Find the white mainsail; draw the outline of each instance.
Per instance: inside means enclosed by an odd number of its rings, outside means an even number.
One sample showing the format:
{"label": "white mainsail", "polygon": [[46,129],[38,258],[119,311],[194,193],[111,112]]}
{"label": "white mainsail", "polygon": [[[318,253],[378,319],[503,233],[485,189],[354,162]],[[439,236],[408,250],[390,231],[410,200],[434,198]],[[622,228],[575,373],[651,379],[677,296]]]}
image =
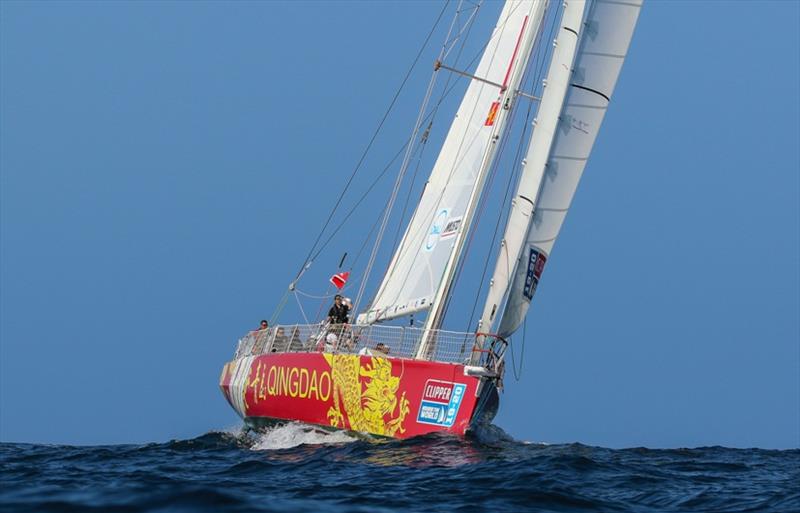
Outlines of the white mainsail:
{"label": "white mainsail", "polygon": [[497,143],[505,128],[511,106],[529,58],[534,38],[539,29],[546,4],[546,0],[509,0],[505,5],[475,73],[480,80],[472,80],[469,85],[426,185],[416,210],[396,251],[375,297],[368,309],[358,317],[358,323],[372,323],[415,313],[440,303],[448,288],[489,169],[496,153]]}
{"label": "white mainsail", "polygon": [[502,337],[508,337],[518,328],[527,312],[545,264],[565,218],[606,111],[627,52],[643,0],[608,1],[594,0],[585,23],[569,87],[548,161],[522,251],[519,255],[512,286],[508,293],[503,314],[495,333]]}
{"label": "white mainsail", "polygon": [[559,116],[567,91],[577,48],[585,7],[585,0],[569,0],[565,3],[559,31],[546,79],[546,84],[523,166],[520,179],[500,246],[482,315],[478,325],[478,332],[489,329],[511,284],[528,228],[557,128]]}

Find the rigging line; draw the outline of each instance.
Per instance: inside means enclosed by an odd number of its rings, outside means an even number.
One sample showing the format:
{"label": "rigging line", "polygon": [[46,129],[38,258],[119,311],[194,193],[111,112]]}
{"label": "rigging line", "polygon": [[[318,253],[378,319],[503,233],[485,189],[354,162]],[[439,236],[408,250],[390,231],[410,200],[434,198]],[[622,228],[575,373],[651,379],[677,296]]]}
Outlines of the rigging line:
{"label": "rigging line", "polygon": [[[350,267],[350,270],[353,270],[360,257],[367,245],[373,233],[385,214],[389,206],[387,205],[378,215],[375,222],[365,238]],[[421,161],[422,154],[422,150],[424,150],[424,144],[426,141],[427,135],[427,131],[423,136],[423,140],[422,144],[415,147],[411,155],[412,157],[419,151],[419,158]],[[383,175],[391,164],[396,160],[399,155],[408,145],[412,141],[407,141],[392,161],[383,172],[381,175]],[[363,200],[366,194],[359,200],[359,204]],[[346,219],[340,225],[337,230],[343,225]],[[351,210],[350,214],[348,214],[348,218],[353,211]],[[415,177],[416,175],[416,169],[415,171]],[[433,121],[429,122],[432,124]],[[428,129],[430,129],[430,124]],[[371,191],[372,186],[370,188]]]}
{"label": "rigging line", "polygon": [[357,308],[363,296],[365,286],[374,263],[384,233],[395,201],[412,155],[412,145],[420,129],[436,80],[436,72],[434,71],[430,81],[412,132],[406,152],[388,202],[369,260],[364,273],[364,279],[362,283],[353,306],[353,310],[357,312]]}
{"label": "rigging line", "polygon": [[316,259],[335,236],[346,224],[346,223],[355,211],[384,176],[391,167],[408,146],[408,142],[406,142],[400,149],[367,189],[334,230],[311,258],[312,261]]}
{"label": "rigging line", "polygon": [[[315,323],[319,322],[321,316],[325,306],[326,302],[324,298],[320,299],[320,300],[317,312],[314,318]],[[327,295],[330,290],[331,285],[330,282],[327,286],[325,293]],[[297,299],[297,292],[295,289],[295,296]]]}
{"label": "rigging line", "polygon": [[[325,241],[311,258],[312,261],[316,259],[330,242],[346,223],[355,211],[363,202],[380,180],[384,176],[406,148],[409,142],[407,140],[400,148],[394,156],[372,183]],[[453,91],[457,84],[454,84],[447,89],[450,81],[450,75],[448,77],[441,96],[430,112],[423,118],[423,123],[429,121],[429,127],[434,123],[436,115],[440,106],[446,97]]]}
{"label": "rigging line", "polygon": [[503,199],[495,226],[493,235],[485,261],[481,277],[479,282],[481,285],[475,297],[469,320],[467,325],[468,329],[472,326],[474,316],[483,286],[491,257],[491,252],[495,246],[501,222],[511,190],[512,184],[516,182],[515,178],[517,177],[521,167],[518,164],[522,145],[526,134],[532,108],[532,104],[529,104],[524,124],[523,132],[521,133],[514,160],[514,169],[508,178]]}
{"label": "rigging line", "polygon": [[[485,186],[478,206],[476,218],[467,240],[464,253],[464,257],[459,263],[451,289],[445,301],[444,313],[446,314],[452,297],[466,262],[476,232],[488,201],[489,192],[493,184],[494,179],[497,175],[500,161],[509,141],[509,137],[505,137],[501,142],[501,146],[497,151],[496,156],[489,174],[488,182]],[[518,110],[515,103],[510,107],[514,110],[508,114],[509,118],[508,125],[513,124],[514,118],[517,114]],[[514,161],[515,163],[519,155],[519,145]],[[495,229],[495,238],[496,236],[497,226]],[[516,165],[515,170],[512,174],[512,177],[516,171]]]}
{"label": "rigging line", "polygon": [[[480,286],[476,296],[467,326],[471,326],[480,293],[483,287],[483,283],[492,251],[494,247],[500,223],[503,217],[506,203],[510,190],[511,185],[518,170],[517,164],[523,145],[533,103],[529,103],[522,134],[518,143],[514,160],[514,170],[510,175],[503,201],[500,209],[491,244],[488,250],[480,282]],[[478,217],[470,234],[467,245],[467,251],[470,247],[481,216],[485,210],[488,193],[485,193],[481,200]],[[504,138],[502,145],[498,152],[489,183],[485,189],[491,188],[494,177],[497,173],[497,168],[508,138]],[[465,265],[467,256],[465,256],[458,268],[454,282],[458,281]],[[534,48],[539,46],[544,30],[541,26],[535,37]],[[456,285],[454,285],[446,300],[445,313],[449,307],[449,303],[455,291]],[[508,122],[513,124],[518,109],[514,109],[514,112],[509,115],[513,118]],[[529,75],[531,67],[527,67],[525,74]],[[528,79],[523,75],[522,84]],[[516,101],[511,107],[516,107]]]}
{"label": "rigging line", "polygon": [[372,234],[377,227],[383,214],[383,210],[377,217],[375,222],[368,233],[364,240],[355,257],[349,269],[351,271],[354,269],[368,243],[371,238]]}
{"label": "rigging line", "polygon": [[[559,28],[561,25],[560,21],[562,20],[563,14],[562,9],[564,4],[556,5],[555,11],[552,17],[548,34],[548,41],[555,41]],[[549,61],[552,61],[552,57],[554,54],[554,48],[550,47],[549,51],[543,52],[543,55],[541,56],[540,65],[536,79],[533,84],[535,88],[537,83],[542,83],[543,77],[545,73],[545,64],[548,60],[547,57],[550,57]],[[506,287],[510,287],[514,279],[513,273],[509,275]],[[511,269],[511,263],[510,261],[506,263]],[[519,254],[514,257],[518,258]],[[545,89],[543,85],[541,89]]]}
{"label": "rigging line", "polygon": [[[509,177],[506,186],[506,190],[495,225],[494,233],[492,236],[492,241],[489,247],[494,249],[497,238],[497,235],[506,207],[512,184],[516,182],[516,178],[521,169],[517,164],[523,147],[528,130],[531,113],[533,109],[533,104],[528,102],[528,108],[514,159],[514,170]],[[491,257],[491,249],[486,258],[481,275],[480,286],[475,297],[467,326],[472,326],[481,293]],[[537,83],[540,81],[542,70],[541,62],[545,60],[541,52],[537,52],[531,67],[535,72],[530,74],[531,84],[531,94],[535,91]],[[537,35],[537,39],[534,43],[535,46],[541,45],[541,40],[545,30],[541,30]]]}
{"label": "rigging line", "polygon": [[524,357],[526,338],[527,317],[523,322],[523,336],[522,345],[521,349],[520,356],[519,368],[517,368],[513,346],[511,343],[509,349],[511,351],[512,363],[512,369],[514,376],[516,382],[519,382],[522,375],[523,368],[524,364]]}
{"label": "rigging line", "polygon": [[[452,75],[448,75],[441,96],[435,105],[431,113],[423,119],[423,122],[430,118],[434,118],[437,113],[440,106],[446,98],[458,84],[458,79],[461,77],[456,77],[456,81],[448,89],[448,86],[452,79]],[[475,62],[481,56],[492,40],[498,34],[498,30],[505,28],[506,22],[509,18],[503,21],[500,27],[496,27],[495,30],[486,42],[470,61],[467,66],[472,66]],[[467,31],[463,38],[456,57],[457,62],[463,53],[465,44],[474,25],[474,12],[468,19]],[[408,239],[404,238],[402,246],[404,246]],[[509,15],[515,11],[520,6],[516,6]],[[398,248],[397,253],[401,252],[403,248]],[[449,39],[449,36],[446,40],[445,47]],[[391,266],[391,263],[388,263],[387,268]],[[451,177],[447,178],[449,183]],[[416,210],[412,217],[416,215]],[[375,295],[379,295],[380,291]]]}
{"label": "rigging line", "polygon": [[[333,294],[329,294],[330,284],[326,290],[325,295],[321,296],[316,296],[303,292],[296,288],[294,292],[310,298],[322,300],[316,316],[315,321],[318,321],[322,313],[324,306],[324,301],[351,288],[354,284],[359,283],[360,278],[354,278],[353,280],[349,280],[349,283],[340,290]],[[372,234],[380,221],[383,211],[378,216],[375,222],[365,238],[361,247],[352,262],[348,270],[351,272],[358,261]]]}
{"label": "rigging line", "polygon": [[[475,61],[479,57],[483,54],[485,50],[494,38],[496,36],[500,33],[505,29],[506,23],[510,18],[514,11],[522,4],[520,3],[512,9],[508,16],[499,27],[496,27],[491,36],[483,46],[479,52],[473,58],[468,65],[469,68]],[[417,234],[413,234],[404,238],[403,243],[404,248],[409,239],[416,239],[419,235],[419,237],[424,236],[424,232],[420,232]],[[432,209],[425,215],[432,215],[441,199],[442,195],[440,195],[436,202],[432,205]],[[460,163],[460,161],[454,165],[448,178],[446,183],[449,183],[452,177],[452,175],[455,169]],[[464,141],[462,138],[461,144],[458,149],[458,153],[460,153],[464,143]],[[416,259],[416,255],[420,252],[420,247],[418,247],[412,259]],[[491,147],[487,147],[484,153],[484,159],[489,151]],[[473,139],[467,146],[467,148],[470,148],[474,141]],[[396,299],[402,291],[398,291],[397,295],[393,301],[396,301]],[[401,252],[402,248],[398,248],[396,255]],[[449,298],[452,294],[452,290],[447,293]],[[474,107],[471,117],[474,116],[475,112]],[[445,298],[445,308],[447,305],[447,300],[449,299]],[[410,273],[410,270],[406,274],[407,277]],[[378,295],[382,292],[379,290]],[[414,216],[416,218],[416,211]],[[463,154],[461,158],[464,158]],[[420,225],[420,229],[423,227]],[[542,29],[540,27],[540,32]],[[495,53],[497,50],[495,48]]]}
{"label": "rigging line", "polygon": [[396,231],[394,239],[392,243],[392,248],[397,245],[404,223],[404,219],[407,212],[416,179],[422,160],[425,147],[426,149],[427,136],[433,123],[431,122],[423,135],[423,140],[421,143],[421,149],[417,157],[417,161],[414,169],[406,198],[401,215],[398,222],[398,227]]}
{"label": "rigging line", "polygon": [[351,265],[349,270],[353,270],[360,257],[367,245],[373,233],[377,227],[380,221],[384,211],[381,211],[377,217],[375,222],[365,238]]}
{"label": "rigging line", "polygon": [[304,320],[307,325],[310,324],[306,315],[304,311],[301,303],[296,293],[294,296],[296,300]]}
{"label": "rigging line", "polygon": [[[396,247],[404,224],[404,220],[413,190],[417,175],[419,170],[426,145],[428,135],[433,122],[431,121],[422,138],[421,149],[417,157],[416,165],[412,177],[408,192],[398,224],[394,239],[392,243],[392,248]],[[370,233],[359,251],[358,256],[360,255],[366,245],[370,235],[377,225],[377,222],[370,231]],[[370,304],[374,299],[373,297],[369,301]],[[379,215],[378,222],[380,219]]]}
{"label": "rigging line", "polygon": [[335,295],[339,294],[343,291],[349,287],[346,287],[334,294],[318,295],[313,295],[302,291],[298,289],[295,289],[294,293],[311,299],[329,299],[335,297]]}
{"label": "rigging line", "polygon": [[[480,9],[482,2],[472,4],[475,6],[470,9],[471,12],[462,26],[459,20],[459,30],[457,35],[453,38],[452,42],[448,41],[445,42],[445,47],[451,42],[451,46],[442,55],[440,60],[443,61],[450,53],[455,46],[459,38],[462,38],[462,48],[463,50],[464,41],[468,39],[468,35],[473,25],[472,21],[477,15]],[[462,8],[457,11],[456,21],[462,13]],[[467,33],[461,37],[464,31],[464,27],[467,27]]]}
{"label": "rigging line", "polygon": [[[312,262],[316,259],[335,236],[345,225],[349,218],[354,214],[356,209],[360,206],[369,194],[383,177],[407,147],[408,140],[399,149],[394,156],[372,183],[325,241],[311,258]],[[423,118],[423,123],[429,120],[429,126],[433,125],[437,113],[440,106],[455,88],[457,83],[447,88],[451,79],[449,75],[448,77],[441,96],[430,112]],[[355,262],[350,268],[354,268]]]}
{"label": "rigging line", "polygon": [[278,316],[282,311],[285,306],[289,296],[290,292],[289,290],[286,290],[279,303],[275,310],[270,318],[269,324],[274,325],[277,320]]}
{"label": "rigging line", "polygon": [[[486,274],[491,257],[491,252],[495,245],[500,224],[504,217],[505,208],[511,191],[512,184],[516,182],[516,178],[521,169],[515,165],[515,170],[509,177],[504,197],[498,217],[489,251],[486,257],[480,281],[480,287],[474,301],[470,316],[469,322],[466,326],[471,326],[484,283]],[[543,72],[543,64],[546,60],[547,52],[538,52],[534,61],[535,72],[531,75],[532,81],[531,86],[531,93],[535,92],[537,84],[541,82],[541,76]],[[521,153],[527,133],[533,104],[529,103],[524,125],[517,148],[514,163],[519,162],[519,157]],[[551,25],[548,34],[548,40],[552,38],[557,19],[559,19],[559,7],[557,7],[551,20]],[[536,45],[540,45],[544,33],[543,29],[537,36]],[[508,279],[513,279],[513,275]]]}
{"label": "rigging line", "polygon": [[[406,141],[378,178],[346,216],[345,218],[328,238],[323,245],[314,255],[311,259],[312,262],[327,245],[336,233],[341,229],[357,207],[361,204],[366,196],[372,189],[377,181],[381,178],[399,156],[410,142]],[[423,119],[423,123],[430,119],[431,124],[434,121],[440,107],[443,102],[458,85],[460,77],[456,77],[456,79],[448,89],[452,76],[448,75],[444,85],[442,95],[434,106],[433,110]],[[475,16],[471,15],[468,20],[467,31],[463,38],[456,57],[456,63],[460,59],[474,24]],[[285,292],[271,318],[271,323],[273,323],[284,307],[291,291],[291,288]],[[490,43],[495,34],[494,31],[490,37],[472,58],[467,65],[468,68],[474,64],[483,53],[485,49]],[[308,257],[295,278],[295,283],[303,273],[310,265]],[[321,236],[324,231],[324,227],[312,248],[312,252]],[[479,9],[482,2],[478,2],[475,8],[475,12]],[[444,9],[435,23],[434,28],[437,26]],[[338,205],[347,188],[347,186],[337,202]],[[333,212],[331,214],[326,222],[326,226],[330,222]],[[449,4],[449,0],[447,0],[445,7]],[[502,25],[505,26],[505,20]]]}
{"label": "rigging line", "polygon": [[[311,261],[315,260],[333,238],[346,223],[356,209],[364,200],[406,148],[410,142],[406,141],[391,160],[384,168],[380,174],[356,203],[315,254],[311,257]],[[433,124],[438,113],[440,106],[455,88],[458,84],[459,77],[456,77],[456,81],[450,86],[453,75],[448,74],[440,96],[433,108],[423,119],[423,123],[429,121],[428,131]],[[470,23],[464,36],[456,56],[456,64],[460,59],[474,24]],[[481,54],[477,53],[466,66],[471,67]],[[483,47],[488,46],[488,41]],[[470,21],[473,21],[473,17],[470,17]],[[416,212],[416,208],[412,217]]]}
{"label": "rigging line", "polygon": [[[531,90],[531,94],[535,93],[537,87],[541,86],[542,78],[545,66],[548,61],[547,57],[552,55],[553,47],[549,47],[547,51],[541,53],[538,63],[538,68],[536,72],[536,80],[533,84],[533,89]],[[554,13],[550,21],[550,28],[549,28],[547,41],[554,41],[556,34],[556,29],[557,21],[561,19],[560,12],[561,14],[561,5],[556,5]]]}
{"label": "rigging line", "polygon": [[[392,264],[402,255],[408,239],[408,233],[411,229],[411,222],[415,217],[420,206],[419,200],[410,219],[410,221],[403,238],[399,246],[394,253],[393,257],[387,262],[382,283],[372,298],[371,302],[375,300],[382,292],[382,287],[394,274],[396,267],[392,269]],[[448,74],[443,85],[442,92],[439,98],[430,114],[431,125],[435,119],[440,107],[444,100],[456,86],[459,83],[457,79],[451,87],[447,88],[452,80],[452,75]],[[463,0],[459,4],[453,21],[451,27],[440,52],[439,61],[443,59],[446,54],[456,46],[456,41],[464,32],[464,27],[460,26],[458,35],[452,44],[451,49],[447,51],[447,47],[453,27],[459,21]],[[467,31],[462,38],[459,47],[456,58],[458,60],[462,54],[469,36],[474,25],[474,15],[479,9],[481,3],[478,3],[469,17],[465,26]],[[426,187],[424,187],[420,193],[420,201],[424,194]],[[478,58],[479,53],[471,60],[470,65]],[[394,242],[393,247],[397,244]],[[391,301],[396,301],[396,298]]]}
{"label": "rigging line", "polygon": [[[358,313],[358,307],[363,296],[368,279],[374,264],[392,209],[412,156],[412,145],[420,129],[437,80],[438,73],[434,69],[427,90],[419,110],[417,118],[409,140],[409,146],[408,146],[393,189],[388,202],[386,211],[376,237],[371,254],[364,273],[364,277],[353,305],[353,310]],[[449,37],[455,23],[450,26],[450,32],[446,35],[446,41]],[[445,52],[444,45],[439,54],[439,58]]]}
{"label": "rigging line", "polygon": [[309,251],[307,256],[296,277],[295,281],[300,277],[316,247],[323,235],[351,184],[355,176],[362,165],[377,136],[396,102],[403,88],[424,51],[444,14],[449,4],[448,0],[443,7],[417,54],[390,103],[388,107],[361,156],[357,164],[344,187],[320,232]]}
{"label": "rigging line", "polygon": [[[460,76],[455,76],[455,81],[453,81],[454,74],[447,74],[441,95],[430,113],[425,120],[430,119],[430,123],[433,124],[439,111],[439,109],[446,97],[456,88],[459,83]],[[466,28],[466,32],[461,40],[461,44],[456,54],[455,64],[456,66],[462,55],[474,24],[475,16],[470,16]],[[395,250],[395,254],[400,254],[404,249],[407,244],[414,236],[409,236],[407,232],[403,238],[399,247]],[[387,277],[393,259],[387,262],[384,272],[384,282],[395,273],[393,268],[390,275]],[[424,186],[410,219],[414,219],[420,206],[419,202],[424,194],[425,188]],[[473,65],[481,53],[477,53],[467,65],[469,67]],[[481,4],[479,2],[475,7],[476,12]],[[379,289],[374,297],[379,295],[380,291]],[[411,228],[410,220],[407,231]],[[392,301],[395,302],[400,292]],[[406,273],[406,280],[407,278],[410,271]],[[488,42],[483,46],[488,46]],[[428,215],[433,214],[430,211]]]}
{"label": "rigging line", "polygon": [[[495,159],[489,172],[487,182],[484,186],[475,217],[473,222],[464,247],[463,256],[459,261],[451,287],[445,299],[445,304],[443,310],[442,319],[446,316],[454,293],[465,265],[476,232],[488,201],[488,197],[494,181],[495,176],[498,174],[499,163],[501,159],[508,142],[509,137],[504,137],[495,155]],[[513,117],[513,112],[508,115]]]}
{"label": "rigging line", "polygon": [[[487,254],[479,283],[480,285],[475,297],[467,326],[467,330],[472,325],[476,308],[480,297],[491,256],[491,252],[495,245],[497,236],[503,215],[510,192],[512,184],[516,182],[515,178],[521,168],[515,164],[514,169],[508,178],[503,199],[495,226],[492,239]],[[519,157],[524,139],[527,132],[528,123],[533,105],[529,103],[523,128],[513,162],[515,163],[519,162]],[[522,79],[524,84],[526,79]],[[464,348],[462,345],[462,352]]]}
{"label": "rigging line", "polygon": [[[463,160],[479,136],[481,135],[480,132],[476,132],[470,141],[466,142],[466,133],[461,139],[455,154],[461,157],[451,165],[445,185],[434,202],[432,202],[431,207],[423,219],[428,219],[428,216],[433,216],[433,214],[438,208],[446,190],[456,171],[461,165]],[[518,4],[509,14],[501,25],[502,30],[493,32],[493,34],[484,46],[485,49],[496,35],[502,35],[502,31],[505,30],[507,21],[511,18],[511,14],[522,4]],[[483,151],[481,159],[481,165],[479,169],[483,169],[485,161],[492,151],[492,139],[490,139]],[[419,223],[419,232],[412,235],[414,241],[418,237],[424,237],[426,232],[422,231],[423,227],[427,227],[429,223]],[[478,103],[476,102],[472,107],[469,118],[471,121],[478,111]],[[499,43],[495,48],[490,58],[489,65],[493,63],[499,49]],[[411,260],[415,260],[421,249],[420,245],[414,244],[417,248]],[[397,292],[397,294],[392,302],[395,302],[397,297],[402,293],[402,289]],[[499,125],[493,129],[492,133],[496,135],[500,133],[495,131],[499,128]],[[411,268],[406,272],[406,277],[411,273]],[[481,92],[486,84],[481,84]],[[445,307],[447,303],[447,299],[445,297]],[[376,295],[380,295],[380,289]],[[487,172],[491,173],[490,168]],[[446,311],[443,307],[442,312]]]}

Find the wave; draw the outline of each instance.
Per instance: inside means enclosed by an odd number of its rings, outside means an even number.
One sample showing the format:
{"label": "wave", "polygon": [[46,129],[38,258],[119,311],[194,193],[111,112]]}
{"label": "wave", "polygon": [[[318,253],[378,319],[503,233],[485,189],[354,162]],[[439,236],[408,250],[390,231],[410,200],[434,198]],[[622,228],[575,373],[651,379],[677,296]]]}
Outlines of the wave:
{"label": "wave", "polygon": [[289,422],[256,433],[237,428],[209,432],[195,438],[148,444],[84,447],[25,444],[0,444],[0,511],[291,511],[410,511],[490,509],[497,512],[525,510],[558,511],[800,511],[800,452],[706,447],[691,449],[609,449],[578,444],[549,445],[515,440],[495,425],[466,439],[436,434],[399,441],[331,431]]}

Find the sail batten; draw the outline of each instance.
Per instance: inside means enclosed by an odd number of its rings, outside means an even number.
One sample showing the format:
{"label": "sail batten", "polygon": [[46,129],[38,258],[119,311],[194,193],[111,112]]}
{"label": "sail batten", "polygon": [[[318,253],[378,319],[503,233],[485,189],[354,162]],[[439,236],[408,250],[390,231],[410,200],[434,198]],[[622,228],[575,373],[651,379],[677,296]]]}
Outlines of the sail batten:
{"label": "sail batten", "polygon": [[[475,76],[485,79],[471,81],[449,130],[416,209],[401,240],[372,303],[358,318],[358,323],[372,323],[407,315],[435,307],[429,318],[435,317],[452,280],[453,270],[457,262],[490,166],[495,155],[498,140],[504,131],[515,92],[530,54],[533,37],[539,29],[546,4],[545,0],[510,0],[504,6],[498,22],[475,72]],[[499,88],[484,81],[501,84]]]}

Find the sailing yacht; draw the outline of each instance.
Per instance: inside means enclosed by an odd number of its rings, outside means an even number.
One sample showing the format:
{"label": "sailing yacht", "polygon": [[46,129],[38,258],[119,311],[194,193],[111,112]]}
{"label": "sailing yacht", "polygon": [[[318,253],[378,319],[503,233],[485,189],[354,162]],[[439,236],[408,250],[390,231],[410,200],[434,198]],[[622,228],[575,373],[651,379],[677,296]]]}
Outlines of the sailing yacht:
{"label": "sailing yacht", "polygon": [[[447,63],[448,52],[441,53],[410,140],[419,139],[436,75],[455,73],[470,80],[417,204],[384,275],[367,306],[359,310],[369,280],[362,276],[354,307],[354,324],[281,324],[249,333],[239,340],[233,360],[225,364],[219,381],[224,396],[249,427],[257,429],[279,422],[294,421],[400,439],[439,431],[462,435],[492,420],[499,406],[508,340],[523,322],[575,192],[611,98],[635,28],[642,0],[567,0],[562,4],[540,0],[507,0],[474,70],[461,70]],[[459,332],[442,329],[444,317],[482,195],[517,104],[535,102],[536,118],[524,158],[517,163],[519,174],[500,243],[495,247],[494,272],[486,284],[486,298],[477,324]],[[537,50],[551,57],[539,97],[522,90],[523,79]],[[385,212],[365,272],[371,270],[413,148],[409,143]],[[542,29],[546,18],[557,21],[556,41],[545,40]],[[415,314],[426,319],[418,326],[397,323]],[[287,293],[292,292],[311,261],[307,261]]]}

